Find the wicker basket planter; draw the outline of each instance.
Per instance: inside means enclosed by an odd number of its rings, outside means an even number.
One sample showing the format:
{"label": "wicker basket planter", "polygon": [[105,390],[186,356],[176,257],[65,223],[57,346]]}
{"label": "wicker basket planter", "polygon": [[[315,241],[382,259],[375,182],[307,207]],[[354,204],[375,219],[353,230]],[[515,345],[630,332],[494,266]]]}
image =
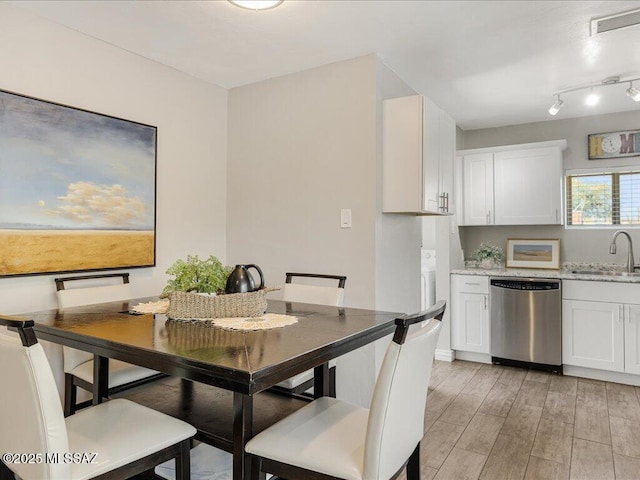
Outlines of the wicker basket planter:
{"label": "wicker basket planter", "polygon": [[173,292],[169,294],[170,304],[167,314],[170,319],[201,319],[243,317],[256,317],[264,314],[267,308],[266,294],[277,289],[271,288],[265,288],[254,292],[208,296],[185,292]]}

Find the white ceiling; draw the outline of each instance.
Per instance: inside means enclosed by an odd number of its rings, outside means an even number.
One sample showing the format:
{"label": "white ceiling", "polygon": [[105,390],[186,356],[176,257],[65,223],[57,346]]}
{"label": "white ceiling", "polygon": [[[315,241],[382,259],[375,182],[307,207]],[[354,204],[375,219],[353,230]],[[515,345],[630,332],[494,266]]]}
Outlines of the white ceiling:
{"label": "white ceiling", "polygon": [[220,86],[230,88],[366,54],[377,53],[385,63],[417,91],[426,95],[452,115],[464,130],[640,109],[640,103],[633,102],[624,94],[628,84],[602,88],[603,99],[597,107],[584,107],[584,91],[564,95],[565,106],[555,118],[548,114],[553,92],[575,86],[599,82],[609,76],[618,75],[624,78],[640,77],[640,26],[613,31],[593,38],[589,36],[589,19],[640,7],[639,1],[443,1],[287,0],[277,9],[258,12],[238,8],[223,0],[205,1],[17,1],[12,3],[60,24]]}

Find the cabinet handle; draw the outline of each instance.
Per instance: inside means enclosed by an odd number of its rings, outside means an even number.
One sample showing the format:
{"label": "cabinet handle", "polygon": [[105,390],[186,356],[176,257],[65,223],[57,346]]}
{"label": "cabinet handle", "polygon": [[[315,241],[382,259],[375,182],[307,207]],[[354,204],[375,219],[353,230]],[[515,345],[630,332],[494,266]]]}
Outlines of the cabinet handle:
{"label": "cabinet handle", "polygon": [[482,298],[484,298],[484,310],[487,310],[487,297],[486,295]]}
{"label": "cabinet handle", "polygon": [[556,217],[556,223],[559,223],[559,211],[556,207],[555,211]]}
{"label": "cabinet handle", "polygon": [[448,193],[446,193],[444,194],[445,202],[445,212],[449,212],[449,197]]}
{"label": "cabinet handle", "polygon": [[490,218],[491,214],[489,210],[486,215],[486,223],[489,224],[490,224]]}
{"label": "cabinet handle", "polygon": [[480,285],[480,283],[479,282],[475,283],[471,282],[466,282],[463,284],[468,285]]}

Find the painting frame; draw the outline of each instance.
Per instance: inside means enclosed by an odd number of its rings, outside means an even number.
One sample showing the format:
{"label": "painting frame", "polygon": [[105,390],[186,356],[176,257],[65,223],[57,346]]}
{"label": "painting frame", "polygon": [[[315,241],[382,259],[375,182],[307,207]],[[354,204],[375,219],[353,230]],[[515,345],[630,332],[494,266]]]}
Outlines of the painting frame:
{"label": "painting frame", "polygon": [[158,128],[152,125],[0,89],[0,171],[4,172],[0,180],[0,278],[154,267],[156,263]]}
{"label": "painting frame", "polygon": [[628,130],[600,133],[588,134],[587,139],[588,160],[603,160],[617,158],[626,158],[640,156],[640,129]]}
{"label": "painting frame", "polygon": [[560,269],[560,239],[515,239],[511,238],[507,239],[506,256],[506,268],[553,269]]}

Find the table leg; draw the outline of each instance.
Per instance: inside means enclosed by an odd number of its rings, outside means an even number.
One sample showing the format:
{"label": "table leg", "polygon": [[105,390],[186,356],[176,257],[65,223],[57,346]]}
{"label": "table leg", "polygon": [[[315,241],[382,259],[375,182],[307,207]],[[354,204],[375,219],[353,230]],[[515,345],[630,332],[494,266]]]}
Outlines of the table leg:
{"label": "table leg", "polygon": [[233,412],[234,416],[233,423],[233,480],[245,480],[250,479],[250,463],[249,456],[245,454],[244,446],[250,440],[253,435],[253,397],[242,393],[233,392]]}
{"label": "table leg", "polygon": [[92,404],[95,405],[102,403],[103,398],[107,398],[108,394],[109,358],[94,355],[94,363],[93,386],[92,391],[93,397]]}
{"label": "table leg", "polygon": [[314,397],[318,398],[329,395],[330,390],[329,379],[329,371],[328,362],[314,368]]}

